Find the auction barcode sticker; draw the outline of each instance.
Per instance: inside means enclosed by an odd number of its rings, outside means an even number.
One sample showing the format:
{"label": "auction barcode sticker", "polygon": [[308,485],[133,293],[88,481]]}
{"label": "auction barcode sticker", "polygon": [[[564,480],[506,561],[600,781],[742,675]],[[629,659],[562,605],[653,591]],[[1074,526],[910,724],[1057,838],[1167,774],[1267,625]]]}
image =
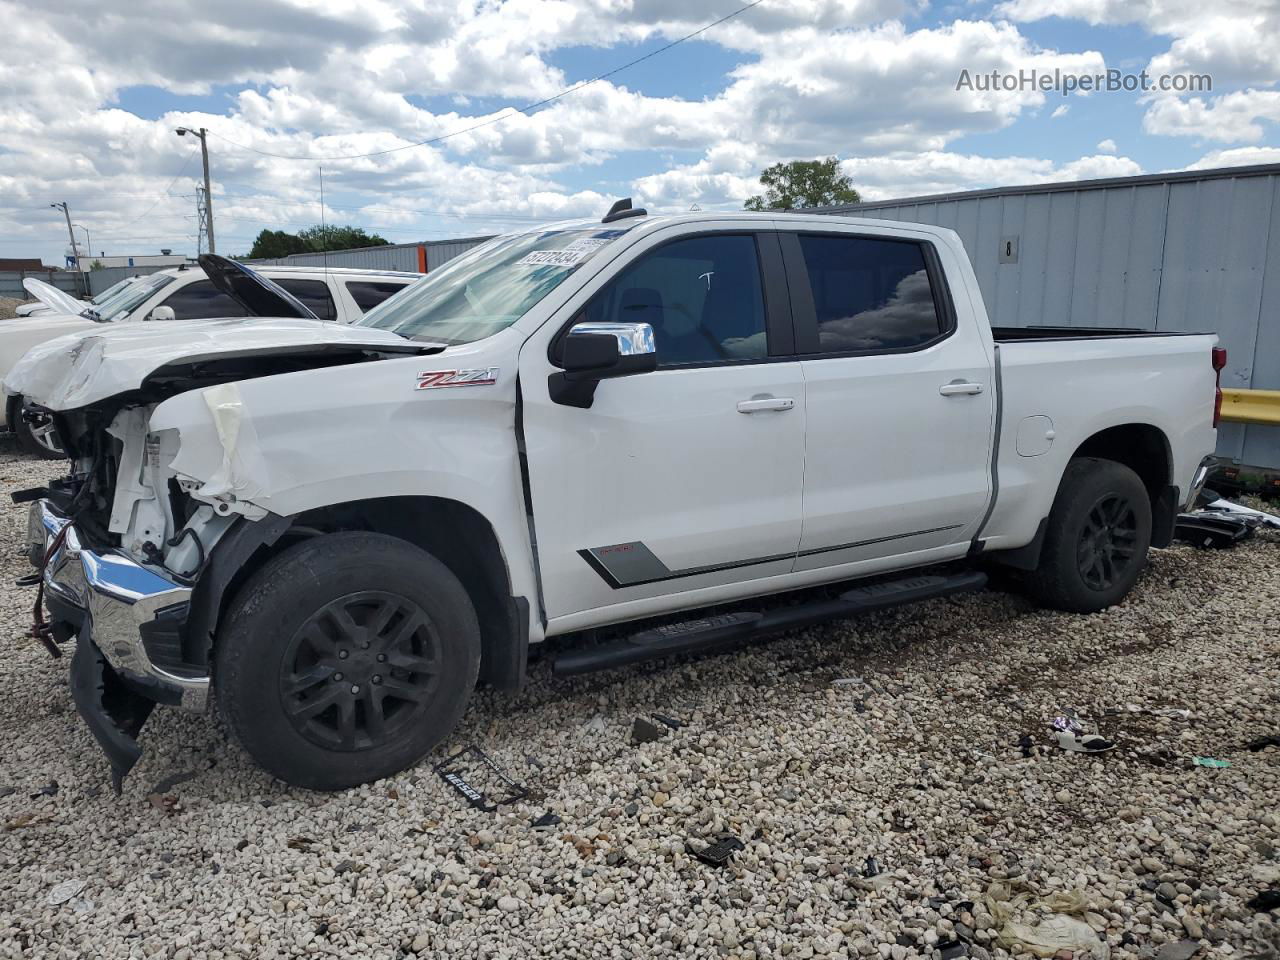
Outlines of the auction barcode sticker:
{"label": "auction barcode sticker", "polygon": [[518,261],[516,265],[540,265],[573,266],[589,256],[602,246],[611,241],[607,239],[593,238],[585,238],[574,241],[563,249],[533,251]]}

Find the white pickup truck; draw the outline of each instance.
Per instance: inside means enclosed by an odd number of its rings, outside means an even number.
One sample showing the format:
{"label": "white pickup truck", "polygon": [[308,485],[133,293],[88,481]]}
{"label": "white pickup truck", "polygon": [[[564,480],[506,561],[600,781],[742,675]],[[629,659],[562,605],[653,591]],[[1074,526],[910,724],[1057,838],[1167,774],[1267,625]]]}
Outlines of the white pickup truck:
{"label": "white pickup truck", "polygon": [[[1097,329],[993,329],[958,235],[934,226],[802,215],[700,214],[650,217],[621,201],[602,221],[572,221],[495,239],[431,274],[351,327],[295,319],[135,325],[87,336],[74,349],[26,357],[5,383],[53,412],[73,463],[67,478],[15,498],[31,501],[30,544],[50,616],[39,628],[50,647],[78,635],[71,673],[75,701],[121,777],[138,757],[137,730],[156,701],[204,712],[214,697],[233,734],[266,769],[289,783],[331,790],[386,776],[415,763],[454,728],[478,679],[509,689],[522,684],[529,647],[557,634],[586,633],[594,642],[563,646],[554,667],[571,673],[723,645],[829,617],[982,587],[990,562],[1017,568],[1043,604],[1086,614],[1122,600],[1140,575],[1150,545],[1168,545],[1176,511],[1193,500],[1216,442],[1216,374],[1226,360],[1214,337]],[[837,583],[785,605],[751,606],[749,599]]]}
{"label": "white pickup truck", "polygon": [[[0,381],[30,348],[70,335],[101,329],[101,324],[262,315],[221,289],[206,271],[235,270],[235,262],[215,255],[203,255],[200,268],[183,267],[164,270],[117,284],[89,303],[79,301],[46,283],[29,279],[24,284],[49,307],[49,311],[0,323]],[[359,319],[365,312],[419,278],[420,274],[395,271],[293,266],[264,266],[257,269],[306,305],[314,318],[349,323]],[[25,451],[50,459],[63,459],[63,454],[49,418],[27,410],[21,395],[11,395],[7,403],[0,404],[0,427],[9,426]]]}

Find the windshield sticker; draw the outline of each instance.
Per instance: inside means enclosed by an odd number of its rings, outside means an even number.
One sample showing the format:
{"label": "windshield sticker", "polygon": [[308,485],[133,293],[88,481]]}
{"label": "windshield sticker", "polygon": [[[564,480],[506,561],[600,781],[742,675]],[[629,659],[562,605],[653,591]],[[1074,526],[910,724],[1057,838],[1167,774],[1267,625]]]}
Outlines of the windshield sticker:
{"label": "windshield sticker", "polygon": [[539,266],[548,265],[569,267],[575,265],[588,257],[601,247],[609,243],[610,239],[592,238],[583,238],[574,241],[563,249],[534,251],[517,261],[515,265],[530,265]]}
{"label": "windshield sticker", "polygon": [[420,372],[416,389],[420,390],[447,387],[486,386],[495,384],[499,373],[500,367],[490,367],[466,370],[449,370]]}

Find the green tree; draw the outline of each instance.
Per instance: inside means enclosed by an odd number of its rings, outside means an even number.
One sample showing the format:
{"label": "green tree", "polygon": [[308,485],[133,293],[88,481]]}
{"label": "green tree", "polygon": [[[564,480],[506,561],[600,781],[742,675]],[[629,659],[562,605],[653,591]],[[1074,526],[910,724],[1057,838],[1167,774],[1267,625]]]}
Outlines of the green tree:
{"label": "green tree", "polygon": [[354,226],[318,225],[299,232],[298,238],[306,244],[306,249],[315,252],[342,250],[363,247],[388,245],[389,241],[379,235],[367,233],[364,228]]}
{"label": "green tree", "polygon": [[795,209],[829,205],[856,203],[861,200],[849,177],[839,173],[839,159],[833,156],[821,160],[778,163],[766,168],[760,176],[760,183],[765,189],[764,195],[751,196],[744,204],[744,209],[756,211],[771,209]]}
{"label": "green tree", "polygon": [[283,231],[275,231],[267,229],[263,229],[256,238],[251,249],[247,255],[246,259],[282,258],[292,254],[306,252],[310,249],[307,245],[299,236]]}

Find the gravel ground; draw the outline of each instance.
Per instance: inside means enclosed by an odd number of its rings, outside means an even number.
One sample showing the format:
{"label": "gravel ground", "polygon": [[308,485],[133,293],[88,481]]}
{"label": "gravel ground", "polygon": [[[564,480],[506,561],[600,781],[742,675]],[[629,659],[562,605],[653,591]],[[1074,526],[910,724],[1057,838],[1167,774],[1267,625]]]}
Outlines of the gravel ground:
{"label": "gravel ground", "polygon": [[[1032,955],[1013,943],[1054,929],[1074,936],[1075,957],[1277,956],[1276,922],[1245,903],[1280,878],[1280,747],[1251,752],[1245,744],[1280,731],[1280,537],[1269,535],[1229,552],[1157,551],[1137,593],[1120,607],[1089,617],[1040,612],[1016,596],[991,592],[813,628],[736,654],[562,680],[535,664],[527,690],[515,699],[481,691],[450,748],[476,743],[532,794],[494,814],[471,809],[425,764],[393,779],[332,796],[287,789],[252,766],[212,720],[158,709],[143,736],[147,753],[117,799],[109,791],[106,764],[69,702],[65,665],[22,638],[33,593],[10,585],[26,568],[20,553],[24,511],[0,505],[0,617],[0,956],[123,957],[459,956],[464,957],[930,957]],[[1118,748],[1092,757],[1051,746],[1048,721],[1072,707]],[[58,467],[26,460],[0,440],[0,495],[53,475]],[[724,834],[746,845],[719,870],[689,855]],[[659,713],[683,724],[650,743],[632,744],[633,720]],[[1124,706],[1190,709],[1190,718],[1104,710]],[[1192,765],[1195,755],[1230,761],[1225,769]],[[549,810],[561,820],[546,830],[531,825]]]}

